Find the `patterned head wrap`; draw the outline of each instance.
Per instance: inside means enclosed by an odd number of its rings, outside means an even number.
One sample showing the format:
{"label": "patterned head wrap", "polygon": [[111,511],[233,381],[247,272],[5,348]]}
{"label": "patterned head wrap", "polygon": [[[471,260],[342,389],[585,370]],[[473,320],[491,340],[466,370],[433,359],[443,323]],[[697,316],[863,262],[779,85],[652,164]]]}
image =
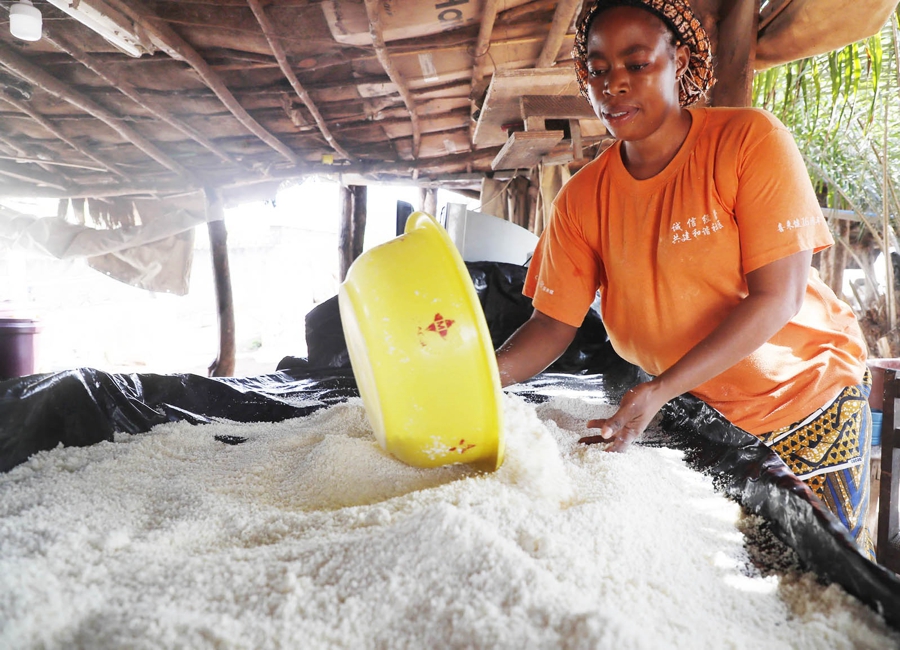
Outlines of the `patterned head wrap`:
{"label": "patterned head wrap", "polygon": [[690,51],[690,57],[687,69],[679,81],[679,101],[682,106],[690,106],[703,98],[715,82],[713,75],[712,58],[708,35],[692,11],[686,0],[595,0],[586,2],[576,24],[576,32],[573,56],[581,94],[587,98],[588,69],[587,64],[587,45],[588,31],[594,18],[602,11],[616,6],[632,6],[647,10],[660,18],[675,35],[680,44],[687,45]]}

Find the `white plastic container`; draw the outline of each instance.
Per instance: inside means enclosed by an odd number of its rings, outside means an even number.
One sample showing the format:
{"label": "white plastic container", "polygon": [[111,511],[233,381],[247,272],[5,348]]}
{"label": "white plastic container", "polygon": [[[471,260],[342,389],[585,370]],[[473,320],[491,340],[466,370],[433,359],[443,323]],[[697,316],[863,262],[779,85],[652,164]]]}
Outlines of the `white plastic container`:
{"label": "white plastic container", "polygon": [[497,217],[469,210],[462,204],[448,203],[446,215],[446,229],[465,262],[491,261],[522,265],[529,261],[539,238],[528,230],[513,223]]}

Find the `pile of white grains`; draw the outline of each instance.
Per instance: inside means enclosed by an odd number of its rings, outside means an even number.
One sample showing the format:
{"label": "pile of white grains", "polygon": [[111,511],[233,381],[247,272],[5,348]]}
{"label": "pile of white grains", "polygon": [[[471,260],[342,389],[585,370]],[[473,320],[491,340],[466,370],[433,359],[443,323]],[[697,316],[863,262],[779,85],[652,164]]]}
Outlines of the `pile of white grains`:
{"label": "pile of white grains", "polygon": [[[604,416],[610,406],[561,396],[537,407],[509,394],[505,398],[507,456],[497,473],[481,474],[463,465],[426,470],[403,465],[380,450],[358,399],[279,424],[166,424],[144,435],[117,435],[115,442],[43,452],[0,478],[0,647],[5,648],[603,648],[888,648],[900,639],[876,614],[834,585],[825,587],[796,571],[763,576],[748,558],[739,506],[713,490],[711,479],[687,467],[679,451],[633,445],[624,455],[576,444],[588,417]],[[243,444],[225,445],[215,435],[247,437]]]}

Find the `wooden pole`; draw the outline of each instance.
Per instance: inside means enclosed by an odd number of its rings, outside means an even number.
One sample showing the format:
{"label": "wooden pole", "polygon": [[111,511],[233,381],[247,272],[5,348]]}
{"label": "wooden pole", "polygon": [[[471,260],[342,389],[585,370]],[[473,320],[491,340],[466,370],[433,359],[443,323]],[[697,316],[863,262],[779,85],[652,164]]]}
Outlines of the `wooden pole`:
{"label": "wooden pole", "polygon": [[338,244],[339,264],[339,280],[343,282],[352,260],[353,230],[353,199],[349,186],[340,185],[339,191],[340,227]]}
{"label": "wooden pole", "polygon": [[[847,246],[837,244],[822,250],[818,255],[820,265],[819,270],[823,282],[839,296],[843,294],[843,276],[849,257]],[[850,231],[851,225],[849,221],[841,219],[834,219],[831,224],[832,231],[837,235],[835,239],[850,240]]]}
{"label": "wooden pole", "polygon": [[420,190],[420,199],[421,211],[436,217],[437,203],[437,188],[429,187],[422,187]]}
{"label": "wooden pole", "polygon": [[483,62],[482,60],[486,55],[490,48],[492,32],[498,10],[499,0],[486,0],[482,11],[480,28],[473,55],[472,88],[473,94],[477,92],[475,87],[480,84],[484,77],[484,73],[481,67]]}
{"label": "wooden pole", "polygon": [[214,276],[219,329],[219,349],[217,357],[209,367],[209,376],[216,377],[233,376],[235,368],[235,328],[234,307],[227,246],[227,232],[224,220],[224,207],[222,198],[219,192],[210,190],[207,194],[208,227]]}
{"label": "wooden pole", "polygon": [[421,138],[421,129],[414,99],[406,82],[390,58],[383,36],[383,29],[381,15],[382,3],[377,0],[365,0],[365,5],[369,21],[369,32],[372,39],[376,55],[383,68],[397,88],[406,107],[409,112],[412,129],[413,145],[413,158],[418,158]]}
{"label": "wooden pole", "polygon": [[482,180],[480,199],[481,204],[480,209],[481,212],[507,220],[509,216],[505,190],[507,183],[486,178]]}
{"label": "wooden pole", "polygon": [[259,0],[247,0],[266,38],[283,74],[311,114],[320,132],[334,151],[346,159],[352,160],[353,156],[346,151],[334,138],[325,120],[306,89],[302,86],[292,69],[286,54],[264,9]]}
{"label": "wooden pole", "polygon": [[527,228],[530,208],[529,203],[529,188],[530,184],[529,179],[523,176],[516,176],[512,181],[508,189],[510,206],[510,213],[509,217],[510,221],[522,227]]}
{"label": "wooden pole", "polygon": [[349,187],[352,198],[352,225],[351,248],[351,263],[362,254],[364,245],[364,237],[367,218],[367,186],[363,185],[357,185]]}
{"label": "wooden pole", "polygon": [[743,107],[751,105],[753,78],[759,17],[759,0],[722,0],[719,6],[717,25],[714,36],[713,50],[715,54],[717,84],[711,89],[711,106],[722,106]]}
{"label": "wooden pole", "polygon": [[109,0],[111,4],[133,19],[136,26],[151,35],[164,52],[174,59],[183,61],[189,65],[239,122],[250,132],[293,164],[298,164],[301,160],[293,150],[267,130],[242,107],[222,79],[198,52],[165,21],[139,0]]}
{"label": "wooden pole", "polygon": [[535,68],[544,68],[554,66],[564,39],[577,11],[581,5],[581,0],[560,0],[557,5],[545,43],[535,63]]}

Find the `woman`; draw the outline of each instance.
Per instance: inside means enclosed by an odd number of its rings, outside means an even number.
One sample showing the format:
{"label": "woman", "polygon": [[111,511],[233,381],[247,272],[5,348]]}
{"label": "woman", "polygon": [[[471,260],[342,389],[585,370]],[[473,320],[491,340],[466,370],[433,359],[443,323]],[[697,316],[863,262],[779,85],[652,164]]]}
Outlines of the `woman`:
{"label": "woman", "polygon": [[580,88],[617,143],[577,173],[557,195],[553,215],[535,251],[524,288],[536,307],[533,316],[497,352],[503,385],[525,380],[544,369],[567,348],[599,289],[603,320],[616,351],[654,377],[627,392],[613,417],[588,423],[600,432],[582,442],[608,442],[610,450],[623,451],[668,400],[688,391],[773,448],[854,535],[862,548],[871,555],[871,542],[864,523],[868,497],[869,418],[865,344],[855,316],[811,270],[812,253],[834,244],[793,137],[772,115],[758,109],[690,108],[713,85],[708,37],[684,0],[601,0],[587,3],[578,22],[574,55]]}

